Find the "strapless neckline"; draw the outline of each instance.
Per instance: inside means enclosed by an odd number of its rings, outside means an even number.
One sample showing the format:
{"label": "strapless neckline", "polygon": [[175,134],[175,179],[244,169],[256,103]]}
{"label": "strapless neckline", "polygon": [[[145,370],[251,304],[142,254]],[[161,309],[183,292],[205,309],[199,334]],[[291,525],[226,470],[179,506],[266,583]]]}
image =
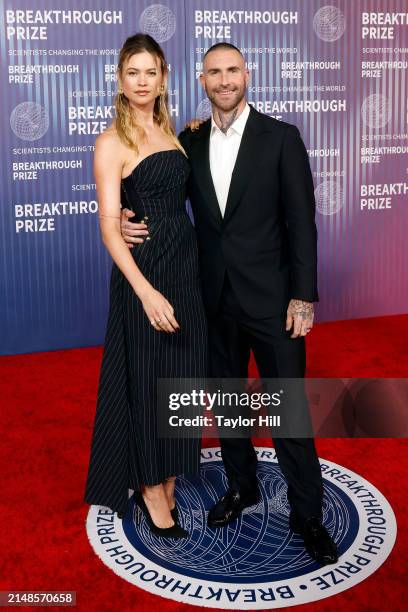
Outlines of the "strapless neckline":
{"label": "strapless neckline", "polygon": [[133,176],[133,175],[138,168],[147,160],[152,157],[160,154],[178,152],[182,154],[180,150],[177,148],[173,148],[175,149],[160,150],[148,155],[141,160],[126,177],[122,178],[121,181],[125,181]]}

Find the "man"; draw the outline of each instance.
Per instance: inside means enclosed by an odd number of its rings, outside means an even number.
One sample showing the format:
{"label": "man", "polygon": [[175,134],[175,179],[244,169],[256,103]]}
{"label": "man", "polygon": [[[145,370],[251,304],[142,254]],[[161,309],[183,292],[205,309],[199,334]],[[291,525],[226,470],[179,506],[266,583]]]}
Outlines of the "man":
{"label": "man", "polygon": [[[305,371],[305,336],[313,326],[313,301],[318,301],[314,187],[306,150],[296,127],[259,113],[247,104],[245,97],[249,76],[242,53],[230,43],[218,43],[205,53],[201,82],[212,104],[212,117],[194,130],[185,130],[178,136],[190,160],[189,196],[193,211],[199,246],[203,293],[209,320],[210,376],[222,378],[246,378],[250,349],[252,348],[261,378],[303,378]],[[289,524],[291,529],[302,536],[309,554],[322,564],[333,563],[338,560],[337,547],[322,524],[323,483],[313,438],[274,438],[274,444],[280,467],[288,484],[288,498],[291,509]],[[257,503],[259,496],[256,474],[256,454],[250,438],[223,438],[220,443],[229,486],[228,491],[208,513],[209,527],[222,527],[237,518],[243,509]],[[122,232],[128,244],[140,242],[147,234],[146,226],[125,222],[133,213],[125,210],[122,214]]]}

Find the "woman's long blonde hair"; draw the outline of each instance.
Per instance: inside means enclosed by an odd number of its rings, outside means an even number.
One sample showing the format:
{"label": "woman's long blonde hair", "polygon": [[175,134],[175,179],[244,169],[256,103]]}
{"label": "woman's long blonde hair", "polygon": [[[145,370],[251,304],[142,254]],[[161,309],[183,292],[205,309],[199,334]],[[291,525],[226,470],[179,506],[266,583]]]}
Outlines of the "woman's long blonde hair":
{"label": "woman's long blonde hair", "polygon": [[[156,98],[154,106],[154,117],[161,129],[171,140],[177,148],[185,154],[184,150],[177,137],[171,122],[168,106],[167,80],[168,70],[163,51],[160,46],[149,34],[138,33],[128,38],[127,38],[120,51],[117,72],[119,79],[121,76],[124,64],[132,55],[146,51],[150,53],[159,60],[159,64],[164,81],[160,94]],[[125,145],[129,147],[139,154],[139,143],[143,141],[146,135],[143,126],[139,124],[135,116],[131,111],[129,101],[121,90],[119,89],[114,101],[116,112],[116,129],[119,137]],[[136,133],[136,137],[132,136]]]}

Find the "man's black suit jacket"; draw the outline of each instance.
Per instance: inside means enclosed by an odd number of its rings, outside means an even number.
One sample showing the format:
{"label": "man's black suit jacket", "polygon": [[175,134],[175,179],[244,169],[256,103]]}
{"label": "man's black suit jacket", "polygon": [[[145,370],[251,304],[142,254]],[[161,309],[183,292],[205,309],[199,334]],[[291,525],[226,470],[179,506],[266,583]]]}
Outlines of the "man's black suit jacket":
{"label": "man's black suit jacket", "polygon": [[256,319],[271,317],[285,312],[291,298],[317,302],[317,234],[315,222],[314,188],[307,152],[296,126],[263,115],[251,107],[242,138],[231,180],[224,218],[221,214],[210,170],[209,155],[210,119],[203,123],[197,131],[185,130],[178,137],[188,156],[191,168],[188,189],[198,239],[204,301],[209,314],[216,312],[226,271],[241,306],[248,315]]}

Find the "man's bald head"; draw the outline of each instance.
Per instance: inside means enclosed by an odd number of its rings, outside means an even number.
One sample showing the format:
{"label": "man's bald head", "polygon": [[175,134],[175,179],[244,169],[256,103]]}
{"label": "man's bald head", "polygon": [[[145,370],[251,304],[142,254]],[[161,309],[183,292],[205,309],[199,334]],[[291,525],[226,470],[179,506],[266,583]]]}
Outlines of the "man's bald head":
{"label": "man's bald head", "polygon": [[214,51],[223,49],[224,50],[233,50],[237,52],[241,56],[244,63],[245,65],[245,59],[241,52],[239,48],[234,45],[230,43],[225,42],[221,42],[213,45],[208,49],[204,55],[203,61],[208,55],[208,54]]}

